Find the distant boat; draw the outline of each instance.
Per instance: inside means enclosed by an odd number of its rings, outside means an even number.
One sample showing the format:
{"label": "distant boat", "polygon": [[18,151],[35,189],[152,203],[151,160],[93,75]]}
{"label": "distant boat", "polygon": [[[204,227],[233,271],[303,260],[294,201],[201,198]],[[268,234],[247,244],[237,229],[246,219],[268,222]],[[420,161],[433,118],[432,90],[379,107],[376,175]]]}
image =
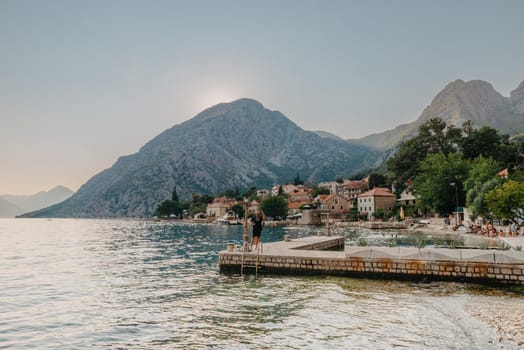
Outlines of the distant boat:
{"label": "distant boat", "polygon": [[217,220],[217,222],[221,224],[234,225],[240,225],[241,223],[239,219],[237,218],[236,214],[232,211],[228,211],[223,217]]}

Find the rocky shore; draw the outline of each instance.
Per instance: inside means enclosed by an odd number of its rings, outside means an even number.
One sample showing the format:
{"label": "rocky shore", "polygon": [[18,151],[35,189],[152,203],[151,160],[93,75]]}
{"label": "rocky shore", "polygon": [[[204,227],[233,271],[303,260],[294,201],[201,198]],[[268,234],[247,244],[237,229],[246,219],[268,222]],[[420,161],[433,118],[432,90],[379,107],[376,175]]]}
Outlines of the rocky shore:
{"label": "rocky shore", "polygon": [[508,304],[508,301],[492,301],[489,305],[484,303],[479,305],[469,305],[467,309],[474,316],[482,320],[491,326],[499,335],[499,342],[503,342],[508,341],[515,344],[520,348],[524,348],[524,304],[521,299],[516,298],[514,303]]}

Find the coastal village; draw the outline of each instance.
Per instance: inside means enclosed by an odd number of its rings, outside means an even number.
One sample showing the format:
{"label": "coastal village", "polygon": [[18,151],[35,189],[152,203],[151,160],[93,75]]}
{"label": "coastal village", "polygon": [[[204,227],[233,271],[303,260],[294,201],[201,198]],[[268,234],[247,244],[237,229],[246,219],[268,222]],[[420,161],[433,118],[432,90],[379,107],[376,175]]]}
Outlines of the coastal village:
{"label": "coastal village", "polygon": [[192,202],[185,203],[179,202],[175,187],[172,198],[160,204],[157,210],[158,217],[179,219],[210,223],[240,224],[245,213],[249,217],[259,211],[263,213],[268,225],[328,225],[342,223],[357,223],[365,227],[398,229],[422,225],[438,225],[442,229],[479,234],[490,237],[519,236],[524,217],[522,204],[524,200],[524,140],[517,138],[512,139],[489,127],[474,129],[470,121],[465,122],[461,129],[434,117],[420,126],[418,135],[401,143],[398,151],[379,168],[367,170],[348,178],[337,176],[334,180],[315,184],[302,181],[298,172],[292,183],[275,184],[270,188],[261,189],[253,186],[241,195],[238,188],[227,190],[218,196],[192,194]]}
{"label": "coastal village", "polygon": [[[248,216],[259,210],[261,201],[270,196],[278,196],[280,190],[287,201],[287,214],[285,218],[280,217],[276,218],[269,217],[268,220],[278,222],[283,225],[287,223],[303,225],[322,225],[327,219],[332,222],[353,220],[375,220],[374,214],[382,212],[392,214],[399,204],[410,205],[414,204],[415,198],[411,193],[405,190],[397,201],[396,195],[389,189],[382,187],[369,188],[368,177],[361,180],[351,180],[324,182],[320,183],[315,187],[321,189],[320,194],[315,195],[314,186],[301,184],[290,184],[276,185],[269,189],[263,189],[256,192],[256,199],[247,202]],[[207,207],[206,213],[199,213],[192,219],[199,220],[204,219],[209,222],[228,223],[233,224],[235,220],[241,218],[235,216],[231,209],[236,205],[243,205],[243,201],[239,201],[235,199],[222,196],[214,199]]]}
{"label": "coastal village", "polygon": [[[409,181],[405,189],[397,195],[394,188],[370,186],[369,176],[359,180],[342,180],[322,182],[317,185],[299,184],[289,184],[275,185],[269,189],[262,189],[254,191],[249,198],[236,198],[225,195],[214,198],[207,205],[205,211],[200,211],[192,215],[185,209],[180,215],[171,214],[163,217],[167,219],[180,219],[187,222],[238,225],[243,223],[243,211],[239,212],[235,208],[247,208],[247,217],[253,217],[257,211],[261,211],[261,204],[264,199],[279,196],[286,199],[285,215],[275,217],[267,216],[265,224],[275,226],[298,225],[320,225],[356,222],[361,226],[376,228],[407,228],[411,225],[419,227],[435,224],[454,231],[483,234],[490,237],[520,235],[520,229],[518,224],[503,225],[502,221],[497,221],[495,226],[492,221],[471,218],[466,207],[457,207],[455,211],[446,216],[439,216],[437,212],[423,213],[415,206],[417,199]],[[502,179],[507,178],[509,170],[505,169],[496,174]]]}

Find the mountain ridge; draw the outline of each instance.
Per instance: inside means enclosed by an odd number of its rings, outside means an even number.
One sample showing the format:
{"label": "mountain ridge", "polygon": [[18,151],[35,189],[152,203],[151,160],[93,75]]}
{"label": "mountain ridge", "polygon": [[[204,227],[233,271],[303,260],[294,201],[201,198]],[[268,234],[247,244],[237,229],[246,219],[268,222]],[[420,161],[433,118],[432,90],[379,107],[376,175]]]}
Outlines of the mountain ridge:
{"label": "mountain ridge", "polygon": [[204,110],[192,118],[167,129],[146,143],[134,154],[119,157],[113,166],[95,175],[70,198],[63,202],[25,216],[107,217],[150,216],[160,202],[169,198],[175,185],[182,196],[188,197],[190,193],[215,194],[228,188],[267,187],[273,184],[290,181],[297,173],[308,182],[330,180],[338,176],[348,176],[361,170],[376,167],[393,154],[401,141],[416,135],[419,126],[431,118],[437,117],[459,126],[466,120],[471,120],[474,127],[489,125],[501,131],[516,134],[524,131],[524,114],[519,112],[524,109],[524,81],[507,98],[497,92],[490,83],[479,80],[465,81],[457,79],[444,87],[414,122],[403,124],[385,132],[372,134],[357,140],[343,140],[333,134],[320,131],[306,131],[278,111],[267,110],[259,101],[246,98],[227,103],[221,103]]}
{"label": "mountain ridge", "polygon": [[471,119],[473,127],[492,126],[503,133],[516,134],[524,132],[524,80],[516,89],[511,92],[510,97],[505,97],[494,89],[490,83],[482,80],[465,81],[458,79],[447,84],[433,99],[429,105],[425,107],[420,116],[413,122],[402,124],[392,129],[377,133],[371,134],[359,139],[350,140],[360,144],[386,149],[394,147],[407,138],[414,136],[418,131],[418,127],[431,118],[440,118],[448,123],[461,127],[463,122]]}
{"label": "mountain ridge", "polygon": [[63,201],[68,198],[73,194],[73,191],[62,185],[59,185],[47,191],[40,191],[31,195],[9,195],[11,194],[0,195],[0,198],[3,202],[0,208],[0,217],[11,217],[44,208]]}
{"label": "mountain ridge", "polygon": [[203,111],[191,119],[167,129],[141,147],[137,153],[118,158],[113,166],[95,175],[70,198],[64,202],[26,216],[106,217],[151,216],[159,202],[169,198],[176,184],[179,195],[187,197],[192,193],[215,194],[229,188],[269,187],[274,184],[290,181],[299,173],[302,178],[312,182],[324,181],[340,176],[347,176],[353,172],[374,166],[381,155],[367,147],[333,139],[322,138],[313,132],[304,130],[280,112],[266,109],[260,102],[250,99],[242,99],[227,103],[218,104]]}

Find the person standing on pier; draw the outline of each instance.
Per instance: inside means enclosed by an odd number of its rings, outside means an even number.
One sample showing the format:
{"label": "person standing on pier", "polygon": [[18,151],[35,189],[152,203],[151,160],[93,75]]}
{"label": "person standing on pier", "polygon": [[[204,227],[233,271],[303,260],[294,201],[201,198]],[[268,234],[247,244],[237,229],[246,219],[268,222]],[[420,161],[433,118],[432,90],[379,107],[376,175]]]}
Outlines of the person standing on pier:
{"label": "person standing on pier", "polygon": [[250,220],[253,226],[252,231],[252,238],[250,246],[251,251],[252,250],[254,243],[257,249],[258,249],[258,247],[262,230],[263,224],[263,217],[260,212],[261,211],[257,210],[254,217]]}

